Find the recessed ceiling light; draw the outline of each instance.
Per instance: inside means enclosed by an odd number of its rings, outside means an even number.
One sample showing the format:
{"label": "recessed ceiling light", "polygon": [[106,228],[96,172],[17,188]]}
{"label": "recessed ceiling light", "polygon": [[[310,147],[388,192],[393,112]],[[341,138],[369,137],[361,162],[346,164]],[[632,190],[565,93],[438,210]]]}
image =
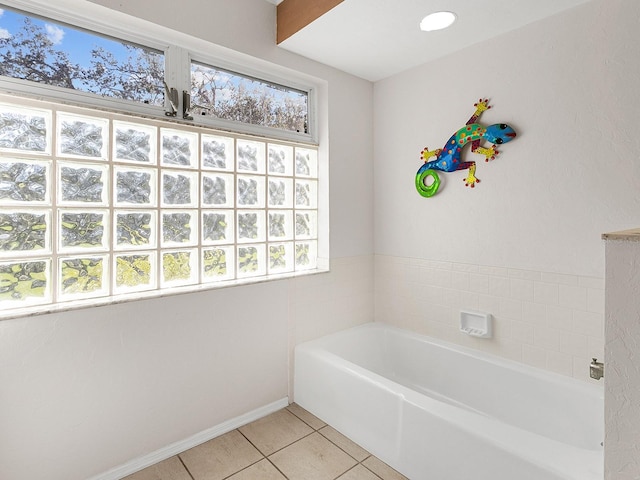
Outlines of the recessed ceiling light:
{"label": "recessed ceiling light", "polygon": [[446,11],[437,12],[427,15],[420,23],[420,29],[423,31],[431,31],[443,29],[448,27],[453,24],[456,19],[456,15],[454,13]]}

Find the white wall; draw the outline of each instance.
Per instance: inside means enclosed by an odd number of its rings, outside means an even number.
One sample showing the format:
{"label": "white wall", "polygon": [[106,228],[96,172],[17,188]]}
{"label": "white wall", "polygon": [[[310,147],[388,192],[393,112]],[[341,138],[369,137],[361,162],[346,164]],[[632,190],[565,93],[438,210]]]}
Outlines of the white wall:
{"label": "white wall", "polygon": [[635,480],[640,478],[640,418],[639,414],[640,398],[640,362],[638,358],[640,333],[640,242],[637,237],[640,230],[636,230],[636,238],[620,236],[606,242],[606,301],[607,305],[605,376],[605,480]]}
{"label": "white wall", "polygon": [[[374,87],[376,319],[394,323],[586,380],[590,356],[603,356],[604,254],[600,233],[638,226],[640,174],[640,137],[634,134],[640,103],[636,85],[640,72],[640,32],[637,27],[640,3],[633,0],[596,0],[584,5],[379,82]],[[481,183],[474,189],[464,188],[465,171],[441,175],[444,184],[436,196],[424,199],[415,191],[414,180],[422,147],[439,148],[474,112],[473,102],[488,96],[494,108],[484,114],[480,123],[510,123],[519,136],[499,149],[502,153],[490,163],[466,150],[467,157],[476,156]],[[479,308],[495,314],[497,321],[496,339],[479,343],[457,332],[457,315],[460,307]],[[396,275],[391,282],[386,271]]]}
{"label": "white wall", "polygon": [[0,478],[15,480],[83,480],[211,428],[223,422],[288,396],[289,354],[294,343],[373,319],[373,293],[372,88],[370,83],[278,49],[275,44],[275,7],[263,0],[233,0],[135,1],[100,0],[96,3],[176,29],[323,80],[331,96],[319,106],[325,122],[319,134],[330,158],[331,273],[294,279],[0,322]]}

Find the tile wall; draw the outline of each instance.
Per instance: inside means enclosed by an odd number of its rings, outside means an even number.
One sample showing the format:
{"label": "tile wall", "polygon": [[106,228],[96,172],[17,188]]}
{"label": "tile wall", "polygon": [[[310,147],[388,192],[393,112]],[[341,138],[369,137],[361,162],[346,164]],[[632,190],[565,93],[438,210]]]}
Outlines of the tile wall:
{"label": "tile wall", "polygon": [[[374,295],[376,320],[484,351],[589,382],[589,364],[592,357],[604,358],[604,278],[599,278],[543,272],[381,255],[376,255],[374,260],[375,276]],[[459,312],[463,308],[491,313],[494,317],[494,337],[490,339],[473,338],[459,331]]]}

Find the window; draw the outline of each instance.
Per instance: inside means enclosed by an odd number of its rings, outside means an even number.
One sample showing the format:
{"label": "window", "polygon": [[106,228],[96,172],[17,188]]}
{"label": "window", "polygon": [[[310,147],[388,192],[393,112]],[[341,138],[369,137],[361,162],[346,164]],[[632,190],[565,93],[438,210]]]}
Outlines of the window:
{"label": "window", "polygon": [[[247,72],[221,61],[219,65],[208,55],[175,45],[166,46],[165,39],[146,38],[127,32],[117,31],[110,36],[96,33],[85,26],[78,27],[43,16],[39,16],[0,4],[0,81],[11,85],[11,90],[31,94],[42,89],[47,97],[138,114],[149,115],[159,118],[167,116],[180,122],[221,128],[295,141],[315,142],[312,113],[312,88],[292,84],[279,78]],[[5,0],[9,4],[30,5],[24,0]]]}
{"label": "window", "polygon": [[308,133],[307,120],[308,116],[307,93],[302,91],[253,78],[223,69],[191,62],[191,99],[193,111],[201,115],[213,115],[219,118],[250,124],[266,126],[291,131]]}
{"label": "window", "polygon": [[115,40],[48,20],[42,19],[20,12],[4,8],[0,17],[0,75],[67,89],[88,92],[103,96],[160,106],[164,106],[164,53],[125,42]]}
{"label": "window", "polygon": [[54,103],[0,96],[0,310],[7,312],[34,306],[97,304],[115,299],[157,295],[170,290],[219,285],[309,270],[317,267],[318,235],[318,170],[317,149],[308,145],[257,138],[220,131],[74,107]]}
{"label": "window", "polygon": [[137,21],[90,3],[56,6],[44,0],[4,0],[10,7],[0,6],[0,314],[2,318],[258,281],[326,269],[328,231],[326,213],[326,163],[319,161],[314,114],[315,89],[285,68],[258,63],[201,40]]}

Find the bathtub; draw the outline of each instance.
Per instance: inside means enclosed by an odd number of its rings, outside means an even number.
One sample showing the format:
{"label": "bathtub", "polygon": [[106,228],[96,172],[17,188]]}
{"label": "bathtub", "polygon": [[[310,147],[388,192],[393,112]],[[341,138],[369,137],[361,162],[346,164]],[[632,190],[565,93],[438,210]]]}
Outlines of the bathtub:
{"label": "bathtub", "polygon": [[603,480],[603,388],[473,350],[394,328],[380,323],[370,323],[296,346],[295,354],[294,395],[297,403],[412,480]]}

